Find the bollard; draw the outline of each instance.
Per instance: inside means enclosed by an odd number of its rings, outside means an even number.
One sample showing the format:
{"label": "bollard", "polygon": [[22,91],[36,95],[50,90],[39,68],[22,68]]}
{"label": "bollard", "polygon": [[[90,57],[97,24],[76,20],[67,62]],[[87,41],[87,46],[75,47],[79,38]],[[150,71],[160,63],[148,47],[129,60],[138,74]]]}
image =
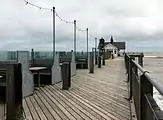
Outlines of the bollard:
{"label": "bollard", "polygon": [[103,64],[105,67],[105,57],[103,55]]}
{"label": "bollard", "polygon": [[89,69],[89,73],[94,73],[94,63],[93,52],[91,52],[90,54],[90,58],[89,61],[90,59]]}
{"label": "bollard", "polygon": [[68,90],[71,85],[71,81],[70,68],[70,63],[68,62],[64,62],[61,69],[62,69],[62,89],[64,90]]}
{"label": "bollard", "polygon": [[97,61],[97,56],[95,56],[95,65],[97,65],[97,63],[98,59]]}
{"label": "bollard", "polygon": [[101,68],[101,57],[99,55],[98,60],[98,68]]}
{"label": "bollard", "polygon": [[68,86],[70,89],[71,85],[71,62],[69,62],[68,69]]}

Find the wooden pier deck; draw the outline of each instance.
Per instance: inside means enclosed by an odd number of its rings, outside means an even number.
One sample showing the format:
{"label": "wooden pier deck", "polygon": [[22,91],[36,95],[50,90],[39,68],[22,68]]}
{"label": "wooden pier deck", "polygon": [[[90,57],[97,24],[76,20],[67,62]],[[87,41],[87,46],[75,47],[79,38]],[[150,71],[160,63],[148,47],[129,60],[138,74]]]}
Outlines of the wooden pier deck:
{"label": "wooden pier deck", "polygon": [[107,61],[106,66],[102,66],[102,68],[95,68],[95,74],[89,74],[88,70],[78,70],[77,75],[72,78],[72,84],[71,88],[67,91],[61,90],[61,83],[51,86],[53,85],[42,87],[32,95],[23,100],[23,106],[25,114],[27,120],[130,120],[131,116],[130,103],[124,98],[128,98],[128,89],[126,81],[125,69],[124,64],[123,58],[119,58]]}

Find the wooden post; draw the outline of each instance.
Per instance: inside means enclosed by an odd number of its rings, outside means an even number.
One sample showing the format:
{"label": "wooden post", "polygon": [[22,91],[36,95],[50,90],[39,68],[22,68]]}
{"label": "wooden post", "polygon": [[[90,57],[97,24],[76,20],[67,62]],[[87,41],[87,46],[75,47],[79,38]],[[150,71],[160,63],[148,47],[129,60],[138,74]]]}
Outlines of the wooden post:
{"label": "wooden post", "polygon": [[105,67],[105,58],[103,54],[103,58],[102,62],[103,60],[103,64]]}
{"label": "wooden post", "polygon": [[142,52],[141,54],[138,58],[138,62],[143,68],[143,58],[144,56]]}
{"label": "wooden post", "polygon": [[99,56],[98,59],[98,68],[101,68],[101,56]]}
{"label": "wooden post", "polygon": [[69,62],[64,62],[62,66],[62,83],[63,81],[62,86],[63,91],[64,90],[68,90],[71,85],[70,83],[71,83],[70,79],[71,81],[70,74],[70,66]]}
{"label": "wooden post", "polygon": [[105,49],[103,49],[103,54],[102,56],[103,60],[102,58],[103,63],[102,61],[103,65],[105,65]]}
{"label": "wooden post", "polygon": [[90,59],[90,63],[89,66],[90,64],[89,69],[89,73],[94,73],[94,63],[93,52],[90,52],[90,56],[88,57],[90,57],[89,61]]}
{"label": "wooden post", "polygon": [[22,95],[22,76],[21,69],[21,65],[20,63],[18,64],[7,64],[6,71],[7,88],[6,95],[7,93],[6,97],[7,97],[6,101],[7,105],[7,120],[18,120],[22,119],[23,115],[22,114],[22,98],[23,100]]}
{"label": "wooden post", "polygon": [[71,85],[71,61],[68,66],[68,86],[70,89]]}
{"label": "wooden post", "polygon": [[[127,64],[130,65],[128,66],[128,82],[130,82],[130,95],[129,98],[131,100],[133,94],[132,94],[132,82],[133,82],[133,79],[132,79],[133,77],[132,75],[133,75],[132,69],[133,69],[133,62],[132,61],[134,58],[133,57],[128,58],[128,63]],[[129,63],[129,64],[128,63]]]}
{"label": "wooden post", "polygon": [[147,115],[148,117],[149,119],[149,116],[153,117],[149,114],[147,114],[147,109],[146,105],[145,94],[150,93],[153,97],[153,88],[152,84],[148,81],[144,74],[140,76],[140,91],[139,89],[140,93],[140,97],[139,100],[140,98],[139,113],[139,118],[137,119],[142,120],[147,120]]}

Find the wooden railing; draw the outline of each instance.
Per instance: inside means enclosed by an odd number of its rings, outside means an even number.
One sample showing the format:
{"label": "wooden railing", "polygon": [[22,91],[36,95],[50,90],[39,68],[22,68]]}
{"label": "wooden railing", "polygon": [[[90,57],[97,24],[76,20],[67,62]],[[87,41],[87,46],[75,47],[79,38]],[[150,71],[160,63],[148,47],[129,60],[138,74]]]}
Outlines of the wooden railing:
{"label": "wooden railing", "polygon": [[[152,78],[148,71],[144,70],[142,66],[143,66],[143,55],[142,53],[140,54],[125,54],[124,59],[125,59],[125,63],[128,76],[128,80],[130,88],[130,95],[129,100],[131,100],[133,99],[136,112],[137,119],[140,120],[163,120],[163,112],[157,104],[153,97],[153,87],[155,87],[162,96],[163,94],[163,85],[161,84],[157,81],[153,79]],[[135,61],[135,57],[138,57],[138,62]]]}

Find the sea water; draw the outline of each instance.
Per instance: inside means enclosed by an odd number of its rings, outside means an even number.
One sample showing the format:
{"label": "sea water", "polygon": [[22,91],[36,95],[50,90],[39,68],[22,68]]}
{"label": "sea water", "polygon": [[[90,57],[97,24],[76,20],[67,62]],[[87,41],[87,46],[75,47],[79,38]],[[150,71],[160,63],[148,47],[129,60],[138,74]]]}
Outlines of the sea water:
{"label": "sea water", "polygon": [[[144,53],[145,57],[144,55],[144,69],[149,71],[152,76],[152,78],[159,82],[159,83],[163,85],[163,53]],[[162,111],[163,109],[163,97],[154,87],[153,96],[154,94],[154,98],[161,109]]]}

